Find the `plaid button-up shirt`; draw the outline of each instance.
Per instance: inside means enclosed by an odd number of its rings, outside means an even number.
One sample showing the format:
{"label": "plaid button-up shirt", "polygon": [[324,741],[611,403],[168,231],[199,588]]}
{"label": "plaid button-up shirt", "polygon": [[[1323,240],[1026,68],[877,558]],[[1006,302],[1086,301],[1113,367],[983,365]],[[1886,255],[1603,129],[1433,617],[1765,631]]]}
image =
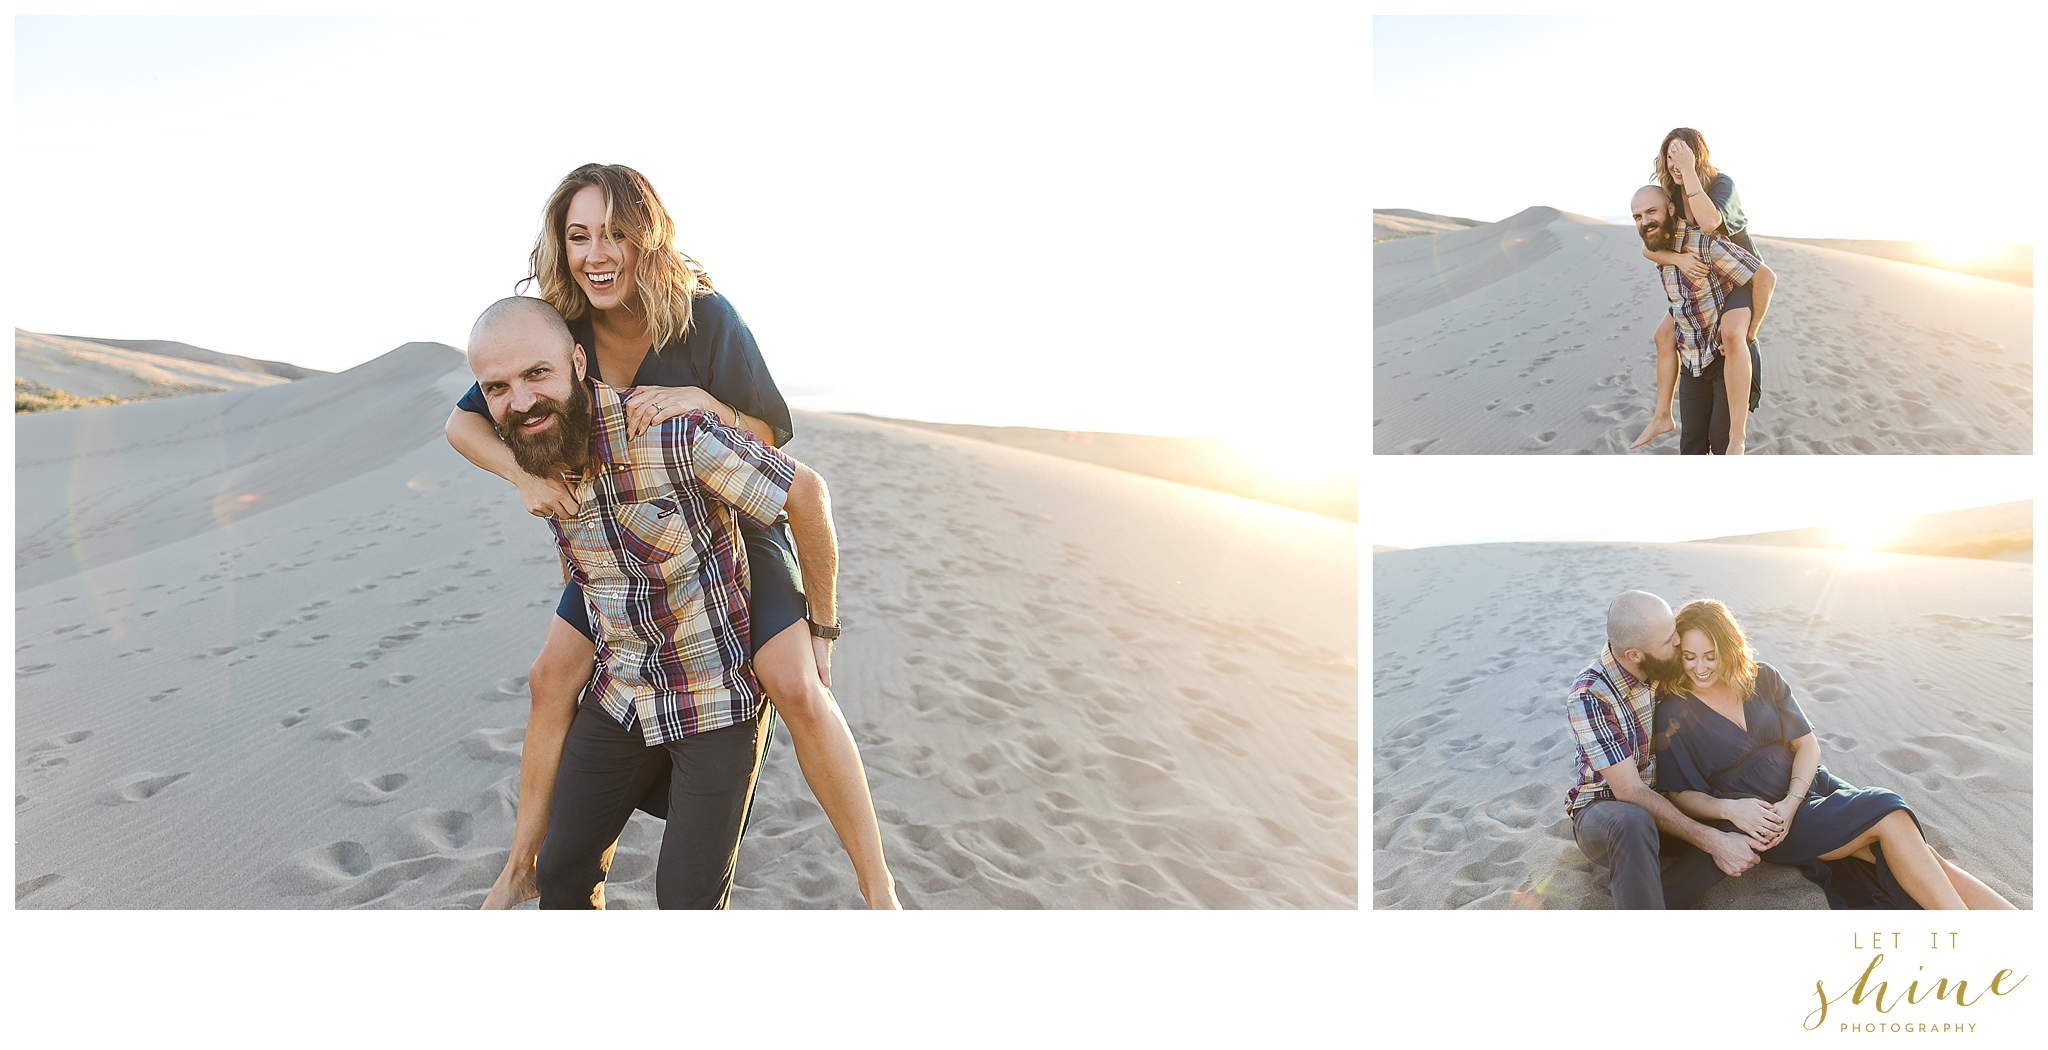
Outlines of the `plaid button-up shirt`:
{"label": "plaid button-up shirt", "polygon": [[586,693],[625,728],[638,726],[649,747],[742,722],[759,714],[762,692],[749,664],[748,569],[735,515],[765,529],[779,516],[794,478],[794,463],[785,455],[697,410],[665,421],[630,441],[623,400],[616,391],[592,379],[593,419],[588,466],[565,476],[580,504],[575,518],[549,520],[586,599],[596,637],[596,668]]}
{"label": "plaid button-up shirt", "polygon": [[1655,694],[1653,686],[1637,680],[1617,662],[1610,647],[1576,679],[1566,705],[1568,719],[1577,744],[1576,784],[1567,794],[1567,815],[1597,801],[1614,799],[1614,793],[1597,771],[1633,757],[1644,786],[1654,786],[1655,758],[1652,741]]}
{"label": "plaid button-up shirt", "polygon": [[1698,254],[1710,269],[1704,286],[1685,277],[1677,266],[1659,265],[1659,272],[1674,321],[1680,363],[1696,378],[1712,363],[1717,351],[1718,328],[1722,306],[1732,291],[1751,281],[1761,264],[1756,257],[1724,238],[1704,236],[1698,227],[1687,224],[1673,249]]}

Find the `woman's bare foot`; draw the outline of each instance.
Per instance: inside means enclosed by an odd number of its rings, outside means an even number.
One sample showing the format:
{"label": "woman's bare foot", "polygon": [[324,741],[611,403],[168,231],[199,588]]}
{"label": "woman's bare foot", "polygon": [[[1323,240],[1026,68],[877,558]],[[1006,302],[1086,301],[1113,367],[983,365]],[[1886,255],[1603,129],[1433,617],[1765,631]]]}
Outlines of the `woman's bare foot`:
{"label": "woman's bare foot", "polygon": [[528,900],[537,898],[538,892],[535,883],[535,868],[531,861],[520,868],[509,864],[501,873],[488,893],[480,910],[507,910]]}
{"label": "woman's bare foot", "polygon": [[1675,422],[1669,414],[1655,415],[1635,441],[1628,447],[1632,450],[1638,448],[1652,441],[1658,437],[1675,429]]}
{"label": "woman's bare foot", "polygon": [[888,884],[877,891],[871,891],[866,888],[862,889],[863,897],[867,902],[869,910],[902,910],[902,906],[895,896],[893,878]]}

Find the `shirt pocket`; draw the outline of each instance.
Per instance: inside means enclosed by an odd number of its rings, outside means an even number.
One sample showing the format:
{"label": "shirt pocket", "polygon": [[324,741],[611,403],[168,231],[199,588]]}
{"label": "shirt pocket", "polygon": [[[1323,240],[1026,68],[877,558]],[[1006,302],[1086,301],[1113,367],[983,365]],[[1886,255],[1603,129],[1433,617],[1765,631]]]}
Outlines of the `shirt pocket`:
{"label": "shirt pocket", "polygon": [[627,565],[622,565],[629,573],[635,563],[661,577],[658,567],[692,550],[692,535],[687,516],[675,495],[667,495],[651,501],[616,505],[615,514],[618,542]]}

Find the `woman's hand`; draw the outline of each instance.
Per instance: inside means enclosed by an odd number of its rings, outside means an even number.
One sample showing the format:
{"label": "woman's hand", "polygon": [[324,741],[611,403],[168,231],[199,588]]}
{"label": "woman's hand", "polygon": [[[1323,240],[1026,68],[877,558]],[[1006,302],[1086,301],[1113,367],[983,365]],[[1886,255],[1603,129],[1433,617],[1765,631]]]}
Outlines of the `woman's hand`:
{"label": "woman's hand", "polygon": [[724,418],[733,412],[701,388],[695,387],[678,388],[643,386],[632,389],[625,405],[629,428],[629,439],[638,438],[654,425],[693,410],[702,409]]}
{"label": "woman's hand", "polygon": [[575,518],[579,509],[579,504],[572,490],[560,480],[540,478],[522,473],[515,483],[529,514],[542,517]]}
{"label": "woman's hand", "polygon": [[1708,276],[1709,268],[1701,256],[1690,252],[1679,252],[1676,264],[1684,276],[1696,284],[1705,282]]}
{"label": "woman's hand", "polygon": [[812,635],[811,640],[815,661],[821,684],[828,688],[832,686],[830,669],[833,641]]}
{"label": "woman's hand", "polygon": [[1782,821],[1779,832],[1770,844],[1774,846],[1788,834],[1801,804],[1803,800],[1802,795],[1789,796],[1773,805],[1773,809]]}
{"label": "woman's hand", "polygon": [[1781,838],[1787,821],[1772,804],[1759,799],[1733,799],[1726,802],[1723,816],[1754,842],[1759,850],[1767,849]]}
{"label": "woman's hand", "polygon": [[1673,139],[1670,145],[1669,156],[1672,162],[1678,166],[1683,175],[1680,181],[1689,183],[1698,179],[1695,156],[1688,143],[1681,139]]}

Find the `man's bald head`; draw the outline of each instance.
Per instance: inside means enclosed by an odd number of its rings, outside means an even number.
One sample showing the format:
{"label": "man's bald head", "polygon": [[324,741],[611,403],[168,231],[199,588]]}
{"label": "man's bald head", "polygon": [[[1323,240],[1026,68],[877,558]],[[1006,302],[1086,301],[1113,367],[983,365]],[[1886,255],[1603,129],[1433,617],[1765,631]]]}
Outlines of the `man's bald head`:
{"label": "man's bald head", "polygon": [[474,323],[469,339],[469,350],[474,353],[481,348],[498,348],[511,344],[526,350],[554,350],[560,353],[560,360],[566,365],[575,341],[566,324],[557,311],[544,300],[526,296],[513,296],[498,301],[486,309]]}
{"label": "man's bald head", "polygon": [[1639,210],[1649,204],[1659,204],[1668,205],[1672,203],[1669,193],[1659,184],[1649,184],[1640,188],[1633,196],[1631,202],[1632,211]]}
{"label": "man's bald head", "polygon": [[1629,590],[1617,595],[1610,603],[1607,614],[1607,635],[1609,646],[1618,658],[1630,649],[1654,653],[1667,643],[1675,632],[1675,617],[1667,603],[1656,595],[1640,590]]}

